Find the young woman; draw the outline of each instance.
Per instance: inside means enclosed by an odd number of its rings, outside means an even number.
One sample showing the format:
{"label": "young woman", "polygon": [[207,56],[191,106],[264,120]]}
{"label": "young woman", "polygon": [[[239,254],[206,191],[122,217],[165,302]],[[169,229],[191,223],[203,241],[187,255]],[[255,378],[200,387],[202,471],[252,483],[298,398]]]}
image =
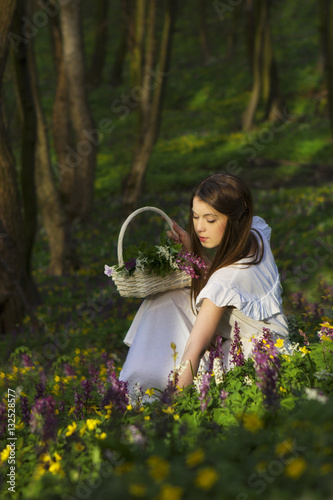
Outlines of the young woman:
{"label": "young woman", "polygon": [[172,342],[176,345],[179,358],[187,366],[179,378],[179,386],[184,387],[192,383],[200,364],[206,365],[209,354],[209,347],[217,336],[223,336],[224,367],[232,368],[229,358],[229,350],[233,339],[236,321],[239,328],[245,357],[250,357],[252,348],[251,338],[262,336],[264,327],[270,329],[274,339],[284,338],[284,348],[291,352],[287,324],[282,307],[280,278],[269,243],[271,230],[264,220],[253,215],[253,206],[251,192],[240,178],[226,173],[218,173],[202,181],[195,190],[191,200],[190,210],[189,234],[174,222],[175,237],[171,231],[167,234],[176,241],[182,243],[184,249],[192,252],[208,261],[208,253],[215,252],[206,272],[201,272],[200,278],[192,280],[191,289],[174,290],[150,296],[141,305],[124,340],[130,348],[120,376],[121,380],[128,381],[131,393],[137,383],[144,389],[157,388],[162,390],[166,387],[169,373],[174,369],[173,351],[170,346]]}

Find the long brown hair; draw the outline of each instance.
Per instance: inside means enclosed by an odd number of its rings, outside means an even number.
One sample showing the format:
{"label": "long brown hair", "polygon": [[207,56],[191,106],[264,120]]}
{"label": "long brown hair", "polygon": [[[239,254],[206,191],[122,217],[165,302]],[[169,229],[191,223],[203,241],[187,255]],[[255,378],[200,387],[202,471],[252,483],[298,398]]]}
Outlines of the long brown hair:
{"label": "long brown hair", "polygon": [[219,269],[234,264],[241,259],[248,258],[247,265],[256,265],[263,259],[263,242],[261,236],[257,231],[262,245],[251,231],[253,212],[253,204],[251,192],[244,182],[239,177],[222,172],[209,177],[202,181],[193,192],[190,205],[189,230],[193,253],[208,262],[207,256],[194,229],[192,209],[194,197],[198,197],[204,202],[211,206],[216,211],[227,216],[227,222],[223,236],[212,261],[206,274],[200,269],[200,279],[192,279],[191,291],[192,305],[200,291],[214,272]]}

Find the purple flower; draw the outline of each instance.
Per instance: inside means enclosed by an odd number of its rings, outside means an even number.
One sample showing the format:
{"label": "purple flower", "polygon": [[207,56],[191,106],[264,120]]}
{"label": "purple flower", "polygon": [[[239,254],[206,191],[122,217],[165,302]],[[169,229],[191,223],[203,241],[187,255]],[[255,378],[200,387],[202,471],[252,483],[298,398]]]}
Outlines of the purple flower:
{"label": "purple flower", "polygon": [[107,406],[108,404],[112,403],[112,407],[121,412],[121,413],[125,413],[127,408],[128,402],[128,383],[123,381],[119,380],[116,374],[116,371],[113,360],[107,361],[108,370],[108,374],[107,381],[110,385],[106,393],[101,402],[101,407]]}
{"label": "purple flower", "polygon": [[28,424],[30,420],[31,406],[30,408],[29,400],[27,397],[23,396],[21,396],[20,399],[21,410],[22,420],[25,424]]}
{"label": "purple flower", "polygon": [[52,396],[48,396],[36,400],[35,404],[32,408],[30,420],[30,429],[32,433],[39,433],[44,441],[55,438],[57,429],[57,419],[55,413],[56,406],[56,402]]}
{"label": "purple flower", "polygon": [[124,263],[125,268],[129,271],[134,268],[136,267],[136,259],[134,258],[129,259],[127,262]]}
{"label": "purple flower", "polygon": [[84,402],[82,394],[78,392],[75,390],[74,398],[74,402],[75,408],[74,413],[78,419],[83,419],[83,412]]}
{"label": "purple flower", "polygon": [[254,348],[252,354],[254,363],[254,367],[258,378],[257,385],[262,392],[265,406],[273,409],[279,406],[278,381],[279,377],[280,363],[277,350],[275,346],[269,329],[264,328],[262,337],[254,340]]}
{"label": "purple flower", "polygon": [[65,412],[65,408],[66,406],[65,402],[61,401],[59,401],[58,404],[58,408],[60,413],[61,413]]}
{"label": "purple flower", "polygon": [[206,409],[208,404],[211,399],[211,397],[207,397],[208,391],[210,387],[210,383],[211,375],[207,372],[203,374],[202,379],[200,386],[200,392],[198,398],[201,402],[200,407],[202,412]]}
{"label": "purple flower", "polygon": [[107,265],[105,265],[104,268],[104,274],[109,277],[112,277],[110,276],[114,273],[113,272],[112,268]]}
{"label": "purple flower", "polygon": [[234,332],[234,336],[230,349],[230,354],[232,363],[236,366],[243,366],[245,362],[243,350],[243,346],[242,342],[240,338],[240,329],[239,329],[237,321],[235,321]]}
{"label": "purple flower", "polygon": [[32,367],[33,365],[31,358],[29,355],[24,353],[23,355],[22,353],[22,362],[24,367]]}
{"label": "purple flower", "polygon": [[219,396],[222,406],[223,405],[225,400],[226,400],[229,394],[227,391],[225,391],[222,389]]}
{"label": "purple flower", "polygon": [[304,345],[310,345],[309,340],[308,342],[308,338],[305,332],[303,332],[300,328],[299,331],[300,335],[304,338]]}
{"label": "purple flower", "polygon": [[7,411],[6,406],[4,403],[0,403],[0,434],[1,436],[5,436],[5,434],[7,427]]}
{"label": "purple flower", "polygon": [[196,272],[193,266],[197,267],[197,269],[202,269],[206,270],[207,266],[203,259],[189,252],[182,251],[177,255],[176,264],[178,265],[179,269],[184,271],[191,276],[192,279],[197,279],[200,277]]}
{"label": "purple flower", "polygon": [[164,404],[168,404],[168,405],[172,403],[173,397],[176,391],[179,376],[177,372],[174,377],[174,372],[172,369],[168,376],[168,380],[167,385],[160,397],[160,401]]}
{"label": "purple flower", "polygon": [[215,338],[214,346],[210,348],[208,367],[207,372],[211,374],[213,370],[214,360],[215,358],[219,358],[221,361],[223,367],[223,363],[224,353],[222,349],[223,341],[223,337],[219,336]]}
{"label": "purple flower", "polygon": [[63,368],[65,376],[74,376],[76,374],[75,371],[71,365],[67,363],[65,363]]}
{"label": "purple flower", "polygon": [[42,381],[41,383],[36,383],[36,390],[35,401],[44,397],[45,395],[45,385]]}

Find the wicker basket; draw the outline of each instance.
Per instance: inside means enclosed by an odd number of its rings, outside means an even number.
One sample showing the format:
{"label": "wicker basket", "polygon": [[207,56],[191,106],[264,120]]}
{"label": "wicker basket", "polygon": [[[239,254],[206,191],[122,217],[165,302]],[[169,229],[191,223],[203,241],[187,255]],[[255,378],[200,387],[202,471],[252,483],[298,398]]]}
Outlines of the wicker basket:
{"label": "wicker basket", "polygon": [[[111,276],[117,287],[119,294],[124,297],[136,297],[141,298],[161,292],[173,289],[183,288],[191,285],[191,277],[184,271],[174,271],[163,277],[155,275],[147,271],[143,271],[136,269],[131,277],[126,277],[114,271]],[[145,211],[153,211],[163,216],[169,225],[172,232],[174,233],[172,221],[162,210],[154,207],[147,206],[134,211],[125,221],[122,226],[119,234],[117,252],[119,266],[124,265],[123,254],[123,240],[126,229],[130,221],[137,215]]]}

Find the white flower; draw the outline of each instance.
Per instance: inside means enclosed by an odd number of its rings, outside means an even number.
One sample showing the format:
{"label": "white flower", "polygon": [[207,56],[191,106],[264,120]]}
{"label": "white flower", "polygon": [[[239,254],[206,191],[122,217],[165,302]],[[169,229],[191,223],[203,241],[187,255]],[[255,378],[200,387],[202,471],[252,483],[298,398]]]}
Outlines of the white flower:
{"label": "white flower", "polygon": [[136,260],[136,269],[140,271],[143,271],[146,263],[147,263],[147,258],[143,256],[140,255]]}
{"label": "white flower", "polygon": [[112,277],[111,276],[113,273],[113,268],[112,268],[107,265],[105,265],[104,268],[104,275],[105,273],[108,277]]}
{"label": "white flower", "polygon": [[179,363],[179,364],[176,368],[176,372],[178,373],[179,377],[183,374],[189,362],[189,360],[187,360],[184,362]]}
{"label": "white flower", "polygon": [[195,386],[196,390],[198,393],[199,395],[201,392],[201,388],[203,375],[207,372],[206,371],[203,366],[200,366],[196,377],[194,377],[193,382],[193,383]]}
{"label": "white flower", "polygon": [[313,388],[305,388],[305,392],[308,400],[315,400],[323,404],[326,404],[328,400],[328,397],[326,396],[317,389]]}
{"label": "white flower", "polygon": [[244,378],[244,383],[249,386],[252,385],[252,380],[247,374]]}
{"label": "white flower", "polygon": [[170,258],[170,253],[168,248],[163,246],[157,246],[157,252],[159,256],[164,257],[168,262]]}
{"label": "white flower", "polygon": [[219,358],[214,358],[213,365],[213,369],[215,380],[216,385],[218,385],[223,382],[224,375],[223,372],[223,367],[222,360]]}
{"label": "white flower", "polygon": [[329,379],[327,378],[333,377],[333,373],[331,373],[326,369],[324,369],[319,371],[314,374],[315,377],[320,380],[325,379]]}

